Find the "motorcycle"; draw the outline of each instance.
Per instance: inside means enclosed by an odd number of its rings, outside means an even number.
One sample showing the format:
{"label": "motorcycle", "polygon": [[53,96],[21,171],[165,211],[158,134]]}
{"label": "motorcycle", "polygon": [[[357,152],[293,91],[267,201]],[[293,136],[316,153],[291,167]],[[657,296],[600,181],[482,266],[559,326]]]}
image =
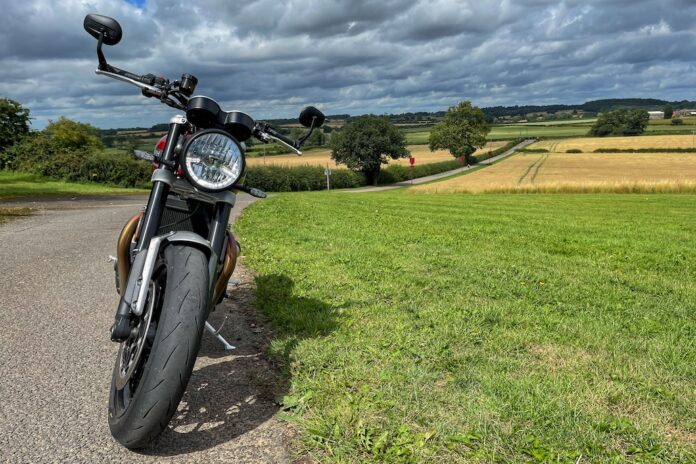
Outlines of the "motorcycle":
{"label": "motorcycle", "polygon": [[162,103],[183,112],[171,118],[166,136],[151,154],[140,152],[139,157],[153,161],[152,188],[145,209],[128,220],[118,238],[115,262],[116,286],[120,299],[111,331],[111,340],[120,344],[112,376],[108,407],[108,418],[111,434],[128,449],[144,448],[162,433],[176,411],[191,375],[205,328],[209,330],[229,349],[234,349],[207,320],[212,309],[222,302],[241,247],[228,229],[230,213],[235,204],[236,194],[241,191],[263,199],[266,195],[262,191],[243,185],[245,170],[245,141],[253,137],[264,143],[280,142],[301,156],[300,147],[313,131],[324,123],[325,116],[311,105],[300,112],[299,121],[308,130],[296,141],[285,136],[264,122],[255,120],[241,111],[224,111],[214,99],[204,96],[193,96],[198,79],[188,73],[173,81],[151,74],[137,75],[108,64],[102,50],[103,45],[114,46],[122,39],[122,29],[115,19],[90,13],[84,20],[84,29],[97,40],[98,74],[135,85],[145,97],[156,98]]}

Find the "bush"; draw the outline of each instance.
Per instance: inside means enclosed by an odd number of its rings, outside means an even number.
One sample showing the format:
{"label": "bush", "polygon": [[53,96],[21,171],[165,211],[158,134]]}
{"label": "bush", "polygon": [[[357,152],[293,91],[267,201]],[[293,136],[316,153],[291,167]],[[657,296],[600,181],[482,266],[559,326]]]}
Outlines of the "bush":
{"label": "bush", "polygon": [[[267,191],[280,192],[316,190],[326,189],[326,178],[323,167],[310,165],[289,167],[269,165],[271,166],[256,166],[247,168],[245,180],[245,185]],[[331,188],[351,188],[365,185],[365,176],[347,169],[332,169],[332,174],[330,180]]]}
{"label": "bush", "polygon": [[[447,161],[417,165],[413,169],[413,177],[415,178],[427,176],[456,169],[462,167],[461,162],[457,159]],[[391,165],[386,168],[381,170],[376,180],[377,184],[388,184],[405,181],[410,179],[410,167],[401,165]]]}
{"label": "bush", "polygon": [[565,151],[567,152],[565,153],[583,153],[581,149],[569,149]]}
{"label": "bush", "polygon": [[133,159],[124,153],[106,153],[85,148],[81,149],[70,149],[62,146],[45,134],[40,133],[26,138],[0,155],[0,168],[25,172],[62,180],[99,182],[126,187],[142,186],[148,183],[151,175],[151,166],[147,163]]}
{"label": "bush", "polygon": [[682,125],[684,123],[682,119],[680,118],[673,118],[671,121],[671,125]]}

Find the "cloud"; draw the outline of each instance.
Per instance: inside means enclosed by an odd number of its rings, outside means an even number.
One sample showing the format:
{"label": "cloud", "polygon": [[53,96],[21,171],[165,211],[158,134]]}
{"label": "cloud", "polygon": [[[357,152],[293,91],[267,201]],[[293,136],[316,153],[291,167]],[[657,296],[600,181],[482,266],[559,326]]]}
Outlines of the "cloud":
{"label": "cloud", "polygon": [[137,73],[150,73],[176,78],[186,71],[199,77],[198,92],[218,99],[224,107],[242,110],[257,118],[292,117],[306,104],[315,104],[329,113],[378,113],[443,109],[465,98],[481,106],[544,103],[578,103],[588,99],[635,96],[691,100],[696,65],[691,48],[695,35],[696,4],[687,0],[541,1],[490,0],[485,2],[457,0],[293,0],[200,1],[166,0],[62,0],[26,0],[3,4],[4,21],[0,34],[0,94],[20,101],[32,110],[35,128],[63,115],[104,127],[146,126],[166,120],[174,111],[150,99],[143,99],[135,88],[94,74],[96,42],[81,29],[84,15],[92,11],[117,18],[124,30],[122,43],[104,49],[111,63]]}

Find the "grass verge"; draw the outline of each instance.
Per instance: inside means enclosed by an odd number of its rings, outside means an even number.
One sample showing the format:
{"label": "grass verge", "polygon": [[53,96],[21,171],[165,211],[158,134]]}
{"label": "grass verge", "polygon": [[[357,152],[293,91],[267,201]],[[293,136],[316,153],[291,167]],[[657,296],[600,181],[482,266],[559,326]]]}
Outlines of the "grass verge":
{"label": "grass verge", "polygon": [[31,214],[31,209],[27,208],[6,208],[0,207],[0,223],[13,219],[20,217],[27,216]]}
{"label": "grass verge", "polygon": [[82,183],[59,181],[49,179],[36,175],[16,172],[0,171],[0,199],[7,199],[23,197],[49,197],[99,195],[109,194],[112,195],[140,193],[146,192],[147,190],[116,187],[93,183]]}
{"label": "grass verge", "polygon": [[257,271],[258,306],[274,321],[277,337],[272,346],[273,355],[284,365],[293,387],[284,401],[282,417],[296,422],[301,432],[301,451],[320,462],[694,462],[696,458],[696,345],[696,236],[696,195],[531,195],[411,195],[398,192],[349,196],[323,193],[283,194],[250,207],[237,224],[248,264]]}

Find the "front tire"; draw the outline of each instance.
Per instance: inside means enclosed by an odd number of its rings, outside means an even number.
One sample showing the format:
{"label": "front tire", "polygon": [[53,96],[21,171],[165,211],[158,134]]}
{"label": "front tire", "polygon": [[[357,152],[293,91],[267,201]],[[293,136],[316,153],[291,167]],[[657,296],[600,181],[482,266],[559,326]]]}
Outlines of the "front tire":
{"label": "front tire", "polygon": [[159,274],[153,280],[153,289],[163,284],[163,297],[157,298],[157,291],[152,291],[150,297],[155,299],[150,330],[146,330],[144,346],[137,366],[124,386],[123,374],[118,372],[123,366],[122,355],[125,341],[119,352],[112,377],[109,405],[109,424],[112,434],[121,444],[130,449],[144,448],[164,430],[175,412],[184,392],[194,366],[207,317],[208,263],[205,255],[201,250],[189,246],[171,245],[165,248],[163,265]]}

